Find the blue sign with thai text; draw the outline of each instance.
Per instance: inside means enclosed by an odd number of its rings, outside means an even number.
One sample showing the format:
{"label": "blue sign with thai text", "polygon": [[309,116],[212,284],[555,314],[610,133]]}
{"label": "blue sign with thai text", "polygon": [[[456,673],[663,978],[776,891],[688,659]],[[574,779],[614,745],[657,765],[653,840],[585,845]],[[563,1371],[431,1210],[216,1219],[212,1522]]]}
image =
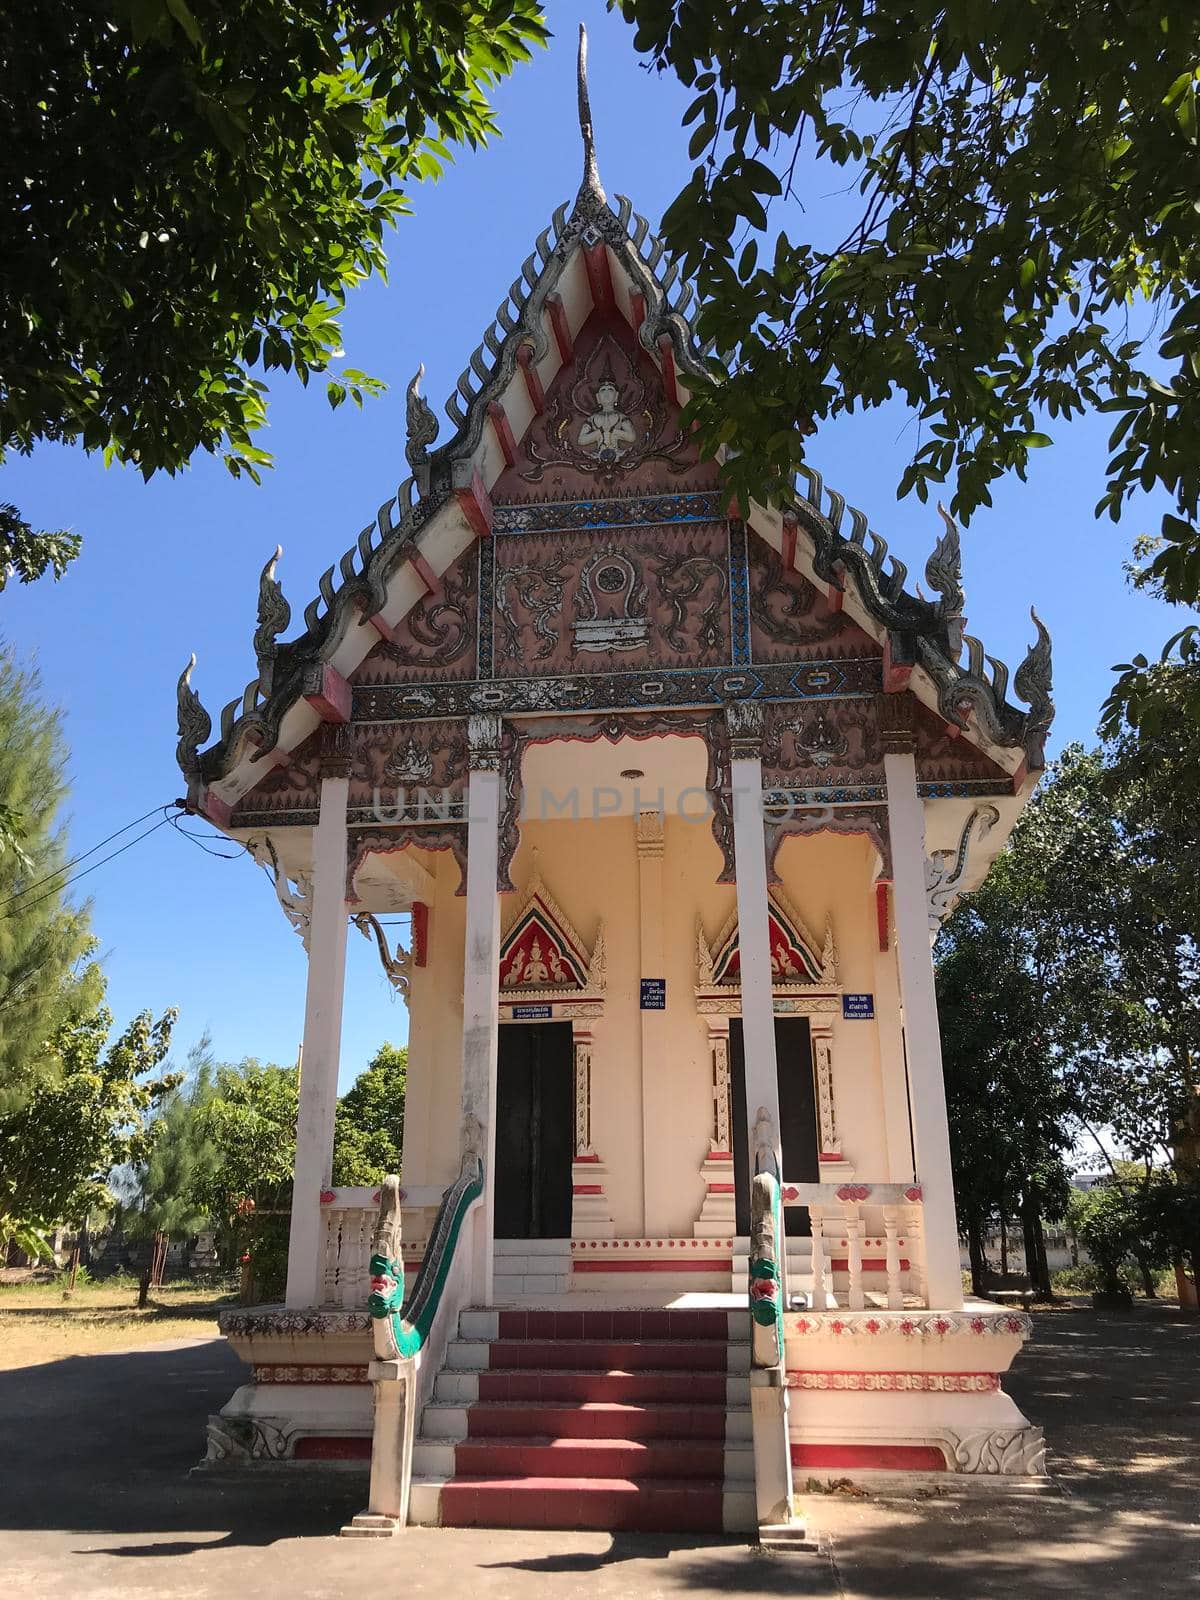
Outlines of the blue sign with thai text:
{"label": "blue sign with thai text", "polygon": [[548,1004],[519,1004],[512,1007],[512,1016],[514,1020],[544,1020],[552,1018],[552,1006]]}
{"label": "blue sign with thai text", "polygon": [[665,1010],[666,989],[665,978],[642,978],[640,982],[640,1010]]}
{"label": "blue sign with thai text", "polygon": [[874,1020],[874,998],[872,993],[845,993],[842,998],[843,1010],[843,1018],[849,1020]]}

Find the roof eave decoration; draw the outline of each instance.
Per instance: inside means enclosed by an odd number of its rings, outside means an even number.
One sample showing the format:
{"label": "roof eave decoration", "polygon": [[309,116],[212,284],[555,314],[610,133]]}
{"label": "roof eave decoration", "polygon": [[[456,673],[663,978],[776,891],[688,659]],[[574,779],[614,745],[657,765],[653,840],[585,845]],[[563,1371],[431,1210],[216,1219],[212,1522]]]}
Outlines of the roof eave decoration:
{"label": "roof eave decoration", "polygon": [[[269,600],[270,618],[260,617],[260,672],[220,714],[218,743],[200,754],[196,748],[207,736],[188,702],[188,747],[179,746],[179,764],[194,788],[227,778],[248,751],[259,762],[277,746],[284,717],[305,693],[306,677],[331,659],[350,630],[385,607],[389,582],[413,553],[418,533],[470,483],[478,468],[490,407],[499,402],[517,377],[522,354],[534,365],[556,352],[546,306],[576,253],[603,245],[624,275],[631,297],[640,295],[638,342],[662,368],[671,367],[683,400],[688,388],[712,379],[688,316],[694,290],[667,259],[665,245],[623,195],[611,206],[599,178],[591,127],[584,48],[580,50],[579,95],[585,174],[574,203],[557,207],[464,370],[445,407],[456,432],[436,449],[437,420],[419,391],[420,370],[408,389],[406,457],[413,472],[381,506],[337,565],[326,570],[304,615],[304,633],[286,644],[265,635],[285,607],[270,561],[261,581],[260,608]],[[957,530],[949,519],[925,571],[940,600],[933,603],[905,591],[907,571],[866,519],[807,465],[800,475],[807,488],[780,512],[805,529],[813,546],[813,568],[821,580],[844,590],[850,579],[864,613],[885,634],[895,634],[907,659],[922,667],[936,687],[939,712],[948,722],[965,729],[973,710],[985,735],[999,745],[1023,748],[1027,768],[1038,769],[1051,716],[1049,634],[1035,617],[1038,636],[1013,680],[1030,709],[1024,712],[1005,701],[1009,671],[963,631],[961,575]],[[781,514],[757,506],[750,511],[771,526]]]}

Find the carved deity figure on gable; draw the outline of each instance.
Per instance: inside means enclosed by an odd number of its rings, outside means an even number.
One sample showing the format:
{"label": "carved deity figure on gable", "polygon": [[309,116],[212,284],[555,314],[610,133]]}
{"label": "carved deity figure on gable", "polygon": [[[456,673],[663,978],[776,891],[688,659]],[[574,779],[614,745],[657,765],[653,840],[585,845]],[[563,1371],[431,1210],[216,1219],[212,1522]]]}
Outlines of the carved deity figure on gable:
{"label": "carved deity figure on gable", "polygon": [[596,389],[597,409],[584,419],[578,435],[580,449],[606,465],[618,461],[637,440],[637,432],[633,422],[619,406],[620,392],[610,376],[606,376]]}

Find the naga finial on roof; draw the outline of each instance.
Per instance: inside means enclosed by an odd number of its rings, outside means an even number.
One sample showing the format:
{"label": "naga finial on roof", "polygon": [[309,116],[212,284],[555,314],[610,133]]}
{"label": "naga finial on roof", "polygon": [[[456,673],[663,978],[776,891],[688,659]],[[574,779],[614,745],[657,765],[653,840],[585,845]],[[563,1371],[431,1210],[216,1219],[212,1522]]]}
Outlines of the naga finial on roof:
{"label": "naga finial on roof", "polygon": [[596,157],[587,73],[587,39],[586,26],[580,22],[577,75],[578,111],[584,158],[582,183],[575,203],[575,212],[597,210],[607,206],[607,197],[600,180]]}
{"label": "naga finial on roof", "polygon": [[956,659],[962,647],[965,597],[962,581],[961,541],[958,527],[944,506],[939,502],[937,508],[945,526],[945,531],[938,540],[926,564],[924,577],[940,598],[937,605],[939,615],[947,625],[952,656]]}
{"label": "naga finial on roof", "polygon": [[1051,698],[1052,676],[1052,655],[1050,634],[1032,606],[1029,612],[1037,630],[1037,638],[1014,675],[1013,683],[1016,693],[1030,708],[1026,715],[1026,738],[1030,733],[1041,734],[1049,729],[1054,715],[1054,706]]}
{"label": "naga finial on roof", "polygon": [[199,747],[207,741],[212,731],[211,719],[191,685],[191,675],[196,663],[196,657],[193,652],[188,663],[179,678],[177,686],[177,725],[178,731],[177,762],[184,776],[191,782],[200,776]]}
{"label": "naga finial on roof", "polygon": [[291,619],[291,609],[275,576],[276,565],[282,555],[282,547],[278,545],[260,573],[257,625],[253,642],[259,673],[260,687],[264,697],[270,693],[272,686],[273,668],[277,650],[276,638],[289,627]]}
{"label": "naga finial on roof", "polygon": [[407,392],[406,421],[407,435],[404,455],[415,473],[425,465],[429,447],[436,439],[440,426],[432,409],[420,393],[420,382],[426,371],[422,362],[410,383]]}

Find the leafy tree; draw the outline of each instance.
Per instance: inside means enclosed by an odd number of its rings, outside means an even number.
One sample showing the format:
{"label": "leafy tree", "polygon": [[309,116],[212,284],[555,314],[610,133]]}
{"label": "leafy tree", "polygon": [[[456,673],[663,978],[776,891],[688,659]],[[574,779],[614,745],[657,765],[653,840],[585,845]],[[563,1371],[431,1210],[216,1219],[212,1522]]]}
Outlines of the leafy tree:
{"label": "leafy tree", "polygon": [[1112,1300],[1127,1301],[1132,1298],[1124,1276],[1124,1270],[1135,1246],[1143,1238],[1143,1219],[1136,1192],[1114,1182],[1072,1196],[1069,1220],[1073,1230],[1088,1252],[1097,1271],[1100,1293]]}
{"label": "leafy tree", "polygon": [[952,1146],[956,1162],[956,1191],[968,1236],[976,1289],[983,1290],[982,1237],[991,1216],[1020,1214],[1025,1235],[1027,1265],[1035,1287],[1048,1295],[1050,1286],[1041,1228],[1042,1215],[1060,1216],[1067,1197],[1065,1157],[1081,1124],[1080,1084],[1117,1036],[1127,1038],[1126,1016],[1117,995],[1112,918],[1121,898],[1122,849],[1101,780],[1101,759],[1071,746],[1032,799],[1004,851],[979,889],[963,901],[944,926],[935,952]]}
{"label": "leafy tree", "polygon": [[389,1173],[399,1173],[403,1143],[407,1048],[384,1043],[337,1105],[333,1165],[334,1183],[347,1186],[377,1184]]}
{"label": "leafy tree", "polygon": [[135,1237],[161,1234],[173,1239],[187,1239],[205,1225],[208,1213],[197,1198],[204,1193],[217,1166],[217,1151],[207,1127],[206,1111],[213,1094],[213,1063],[207,1034],[189,1050],[187,1069],[178,1085],[159,1101],[152,1124],[153,1141],[147,1157],[134,1171],[135,1195],[123,1218],[126,1232]]}
{"label": "leafy tree", "polygon": [[0,1117],[0,1245],[15,1237],[23,1249],[46,1254],[44,1231],[60,1222],[80,1224],[91,1212],[114,1204],[108,1177],[115,1167],[147,1160],[154,1138],[152,1110],[179,1082],[177,1075],[150,1077],[166,1058],[176,1014],[170,1009],[155,1021],[148,1010],[134,1019],[114,1042],[108,1044],[113,1018],[102,1006],[88,1016],[62,1022],[50,1049],[56,1071],[37,1084],[20,1108]]}
{"label": "leafy tree", "polygon": [[298,1097],[295,1070],[247,1058],[237,1065],[222,1064],[216,1067],[212,1092],[203,1105],[200,1122],[216,1156],[195,1184],[193,1200],[215,1221],[229,1229],[249,1213],[285,1209],[290,1203]]}
{"label": "leafy tree", "polygon": [[35,531],[11,503],[0,503],[0,592],[4,589],[11,578],[15,575],[23,585],[34,581],[50,570],[56,580],[62,576],[68,564],[78,556],[81,545],[80,535],[64,530],[56,532]]}
{"label": "leafy tree", "polygon": [[66,754],[58,711],[43,703],[37,674],[20,666],[11,651],[0,648],[0,824],[8,820],[10,846],[0,849],[0,1114],[17,1109],[39,1078],[56,1070],[57,1055],[47,1044],[67,1021],[88,1019],[99,1002],[103,987],[97,965],[89,959],[94,949],[88,909],[66,905],[62,887],[68,857],[67,836],[57,817],[66,792]]}
{"label": "leafy tree", "polygon": [[[270,458],[253,440],[265,422],[265,371],[290,370],[304,383],[341,357],[340,313],[348,290],[385,267],[383,232],[409,209],[408,186],[440,174],[453,142],[477,146],[496,131],[486,95],[547,33],[535,0],[485,0],[453,5],[423,0],[400,6],[358,0],[115,0],[105,6],[52,0],[0,12],[0,237],[0,457],[45,439],[73,441],[151,473],[178,471],[198,449],[221,453],[232,472],[254,475]],[[348,368],[327,381],[331,405],[378,390],[379,382]]]}
{"label": "leafy tree", "polygon": [[[1116,520],[1134,494],[1159,487],[1173,503],[1148,570],[1169,600],[1191,606],[1200,600],[1200,455],[1193,449],[1200,392],[1200,224],[1194,198],[1200,135],[1200,11],[1161,0],[1005,0],[947,5],[937,0],[808,0],[801,6],[738,0],[708,8],[682,0],[618,0],[642,53],[696,91],[687,113],[695,171],[663,219],[666,239],[700,289],[699,336],[715,343],[717,384],[691,402],[708,444],[737,441],[730,482],[744,495],[790,485],[810,424],[900,396],[917,412],[920,441],[898,487],[922,498],[949,481],[952,510],[964,520],[990,500],[990,485],[1006,471],[1024,475],[1032,452],[1052,443],[1045,429],[1092,410],[1112,417],[1107,476],[1095,510]],[[862,197],[845,236],[816,241],[793,184],[799,162],[849,169],[849,183],[821,172],[821,183]],[[1143,661],[1123,672],[1112,707],[1137,722],[1155,696]],[[1200,634],[1193,623],[1173,642],[1200,667]],[[1192,710],[1200,712],[1200,683],[1192,682]]]}

